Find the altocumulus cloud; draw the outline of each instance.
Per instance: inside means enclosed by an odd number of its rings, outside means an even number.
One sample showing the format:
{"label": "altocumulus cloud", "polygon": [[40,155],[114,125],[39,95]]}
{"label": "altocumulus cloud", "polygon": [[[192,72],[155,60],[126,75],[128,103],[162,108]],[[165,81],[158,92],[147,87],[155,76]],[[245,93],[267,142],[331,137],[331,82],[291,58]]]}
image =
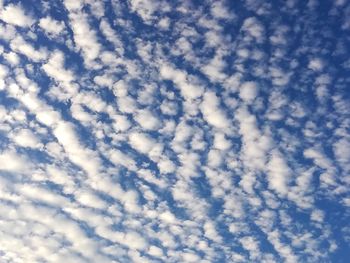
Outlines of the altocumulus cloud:
{"label": "altocumulus cloud", "polygon": [[219,263],[224,262],[347,262],[350,238],[350,131],[349,106],[350,65],[349,54],[350,6],[348,1],[315,0],[305,1],[229,1],[107,0],[103,1],[83,0],[22,1],[0,0],[0,262],[82,262],[86,263],[173,262]]}

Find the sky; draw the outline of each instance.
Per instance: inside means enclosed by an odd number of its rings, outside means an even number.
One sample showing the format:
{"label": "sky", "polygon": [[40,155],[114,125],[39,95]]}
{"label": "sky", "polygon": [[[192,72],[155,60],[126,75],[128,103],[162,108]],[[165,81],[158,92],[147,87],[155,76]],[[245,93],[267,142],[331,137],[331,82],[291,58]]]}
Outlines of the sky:
{"label": "sky", "polygon": [[16,1],[0,0],[0,263],[97,263],[224,263],[228,262],[347,263],[350,257],[350,2],[345,0],[92,0],[30,0]]}

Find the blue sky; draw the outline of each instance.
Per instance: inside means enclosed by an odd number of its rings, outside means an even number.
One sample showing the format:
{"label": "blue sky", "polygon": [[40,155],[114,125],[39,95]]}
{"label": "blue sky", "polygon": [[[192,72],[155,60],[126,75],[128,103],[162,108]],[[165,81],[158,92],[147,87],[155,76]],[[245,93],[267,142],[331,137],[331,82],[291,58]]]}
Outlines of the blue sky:
{"label": "blue sky", "polygon": [[103,0],[40,0],[12,1],[0,0],[0,262],[121,262],[167,262],[203,263],[226,262],[336,262],[348,262],[350,257],[350,131],[349,104],[350,60],[350,3],[346,0],[229,1]]}

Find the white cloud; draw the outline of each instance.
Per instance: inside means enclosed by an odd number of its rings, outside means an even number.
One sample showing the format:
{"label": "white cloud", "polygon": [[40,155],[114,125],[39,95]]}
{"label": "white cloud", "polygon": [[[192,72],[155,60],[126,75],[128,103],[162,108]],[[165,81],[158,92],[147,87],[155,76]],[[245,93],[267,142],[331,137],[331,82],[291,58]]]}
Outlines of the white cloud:
{"label": "white cloud", "polygon": [[323,61],[319,58],[312,58],[309,62],[308,67],[313,70],[317,72],[322,70],[324,66],[324,65]]}
{"label": "white cloud", "polygon": [[262,134],[258,127],[256,117],[250,113],[247,109],[243,107],[238,109],[235,113],[235,117],[239,122],[239,132],[242,136],[242,149],[243,153],[242,158],[246,167],[253,170],[259,170],[261,171],[265,169],[267,160],[266,159],[267,153],[273,145],[272,141],[268,135]]}
{"label": "white cloud", "polygon": [[30,59],[36,62],[42,61],[46,59],[48,55],[47,51],[43,48],[38,49],[34,48],[31,44],[26,41],[21,36],[17,36],[10,42],[10,46],[12,50],[18,53],[20,53],[26,56]]}
{"label": "white cloud", "polygon": [[20,60],[19,56],[15,53],[14,52],[11,52],[4,54],[4,58],[12,65],[18,65],[20,61]]}
{"label": "white cloud", "polygon": [[26,198],[31,199],[35,201],[39,201],[48,204],[56,206],[67,206],[69,203],[68,199],[67,199],[60,195],[55,193],[54,192],[32,184],[24,184],[20,186],[19,185],[18,189],[22,195],[24,195]]}
{"label": "white cloud", "polygon": [[162,249],[161,249],[158,247],[151,245],[153,246],[150,246],[148,253],[149,254],[152,256],[156,257],[158,258],[163,256],[163,252]]}
{"label": "white cloud", "polygon": [[[216,54],[210,61],[209,63],[202,67],[202,71],[214,82],[221,82],[226,78],[228,77],[223,71],[227,65],[222,56],[222,54]],[[220,45],[218,44],[224,41],[224,40],[219,37],[215,37],[217,38],[217,43],[212,43],[215,38],[207,33],[206,37],[210,40],[211,45],[215,46]]]}
{"label": "white cloud", "polygon": [[[272,17],[276,9],[273,4],[254,0],[247,0],[240,7],[256,17],[242,17],[237,7],[224,0],[197,6],[187,0],[175,5],[169,1],[136,0],[100,2],[92,0],[63,0],[64,6],[46,1],[33,4],[28,12],[18,4],[6,4],[0,0],[0,53],[4,65],[0,65],[0,234],[1,258],[9,262],[88,262],[195,262],[208,263],[222,260],[231,262],[275,262],[281,259],[289,263],[307,258],[314,262],[322,262],[336,251],[336,244],[326,208],[319,209],[316,201],[321,197],[341,208],[339,214],[350,205],[348,197],[349,145],[346,97],[343,90],[346,80],[325,58],[329,50],[319,41],[312,41],[314,23],[310,23],[308,16],[301,15],[294,29],[302,22],[308,26],[303,32],[302,47],[295,46],[296,52],[287,52],[293,42],[292,28],[277,19],[271,23],[265,18]],[[292,78],[295,92],[304,93],[310,83],[316,85],[312,91],[319,99],[303,100],[288,89]],[[297,10],[291,10],[292,0],[278,10],[284,14],[298,14]],[[344,41],[340,36],[336,50],[344,53]],[[259,82],[272,84],[269,90],[260,91]],[[305,55],[307,71],[302,71],[300,57]],[[310,215],[299,220],[296,212]],[[339,10],[333,7],[329,14],[335,16]],[[16,12],[22,16],[15,22]],[[267,252],[265,244],[274,248]]]}
{"label": "white cloud", "polygon": [[205,222],[205,223],[203,227],[204,229],[204,235],[208,238],[219,243],[222,241],[222,240],[217,231],[213,222],[209,221]]}
{"label": "white cloud", "polygon": [[138,111],[136,115],[135,114],[135,119],[142,128],[148,130],[155,130],[159,128],[161,123],[159,119],[154,116],[151,111],[144,109],[139,111]]}
{"label": "white cloud", "polygon": [[37,137],[31,130],[27,129],[24,129],[20,130],[14,134],[13,139],[16,144],[22,147],[38,148],[42,146],[42,145]]}
{"label": "white cloud", "polygon": [[249,236],[245,236],[245,237],[240,238],[240,243],[242,244],[243,248],[249,251],[251,260],[255,260],[259,258],[260,252],[259,248],[258,243],[253,237]]}
{"label": "white cloud", "polygon": [[63,121],[59,121],[53,131],[53,133],[59,142],[63,147],[68,156],[72,162],[76,164],[89,174],[94,176],[98,171],[100,167],[100,160],[98,156],[94,152],[89,149],[85,148],[80,142],[73,125],[71,123]]}
{"label": "white cloud", "polygon": [[[72,177],[65,171],[59,167],[55,167],[54,165],[48,165],[46,168],[48,179],[49,180],[56,184],[63,186],[63,192],[67,194],[71,194],[76,190],[75,181],[75,180],[77,180]],[[47,150],[51,153],[55,153],[53,156],[57,158],[58,156],[62,156],[63,154],[62,149],[58,147],[60,146],[57,144],[52,143],[46,145]]]}
{"label": "white cloud", "polygon": [[244,31],[254,38],[258,41],[261,42],[264,36],[264,28],[260,23],[255,17],[250,17],[245,19],[242,26],[242,30]]}
{"label": "white cloud", "polygon": [[49,36],[53,36],[55,37],[62,33],[64,31],[65,27],[63,21],[60,21],[56,20],[49,16],[42,18],[39,21],[39,25]]}
{"label": "white cloud", "polygon": [[317,209],[315,210],[313,210],[311,214],[311,220],[321,223],[323,222],[325,217],[325,213],[321,210]]}
{"label": "white cloud", "polygon": [[72,104],[72,105],[70,108],[73,118],[74,118],[84,123],[91,123],[94,119],[94,117],[83,109],[82,105],[78,104],[74,103],[76,104]]}
{"label": "white cloud", "polygon": [[127,167],[128,169],[133,171],[137,169],[135,160],[126,154],[116,149],[113,149],[109,151],[108,156],[111,162],[115,164],[115,165],[119,165]]}
{"label": "white cloud", "polygon": [[220,108],[219,104],[219,100],[215,93],[207,91],[204,95],[203,101],[201,105],[201,110],[203,114],[206,121],[211,125],[219,129],[223,129],[228,127],[229,125],[229,121],[226,116],[225,112]]}
{"label": "white cloud", "polygon": [[348,207],[350,207],[350,198],[343,198],[343,204]]}
{"label": "white cloud", "polygon": [[152,0],[154,1],[148,0],[128,0],[128,2],[132,11],[137,13],[143,20],[146,24],[150,23],[155,19],[154,14],[156,11],[160,10],[165,11],[170,9],[169,4],[168,4],[164,1]]}
{"label": "white cloud", "polygon": [[105,13],[105,3],[103,2],[97,2],[93,0],[85,0],[85,3],[90,5],[91,11],[94,16],[99,19],[103,17]]}
{"label": "white cloud", "polygon": [[200,258],[198,255],[193,252],[185,252],[184,254],[183,252],[182,258],[184,262],[199,262]]}
{"label": "white cloud", "polygon": [[28,167],[30,166],[24,158],[14,152],[8,151],[0,153],[0,164],[1,162],[0,170],[4,171],[24,173],[24,172],[28,171]]}
{"label": "white cloud", "polygon": [[0,65],[0,90],[4,90],[5,88],[5,82],[4,80],[8,73],[8,68],[6,66],[2,65]]}
{"label": "white cloud", "polygon": [[274,190],[278,193],[282,195],[284,195],[288,193],[288,183],[290,180],[290,169],[283,158],[280,153],[274,151],[271,155],[267,168],[268,170],[268,179],[269,187]]}
{"label": "white cloud", "polygon": [[158,26],[163,30],[168,30],[171,22],[169,18],[167,17],[163,17],[165,18],[160,19],[158,23]]}
{"label": "white cloud", "polygon": [[172,173],[176,170],[176,166],[175,165],[172,161],[167,159],[163,157],[157,163],[158,169],[159,169],[161,174]]}
{"label": "white cloud", "polygon": [[[95,65],[92,63],[99,55],[101,50],[101,46],[98,40],[96,35],[96,31],[90,27],[89,22],[86,15],[79,11],[75,12],[75,11],[69,14],[70,23],[74,36],[74,40],[76,45],[78,49],[82,51],[84,60],[88,67]],[[67,1],[65,3],[67,6]]]}
{"label": "white cloud", "polygon": [[350,142],[348,139],[344,138],[342,138],[334,143],[333,146],[333,150],[337,159],[338,162],[343,165],[343,167],[347,170],[349,170],[350,166]]}
{"label": "white cloud", "polygon": [[219,167],[222,163],[222,158],[221,151],[212,149],[208,153],[208,158],[207,156],[208,161],[208,165],[212,167]]}
{"label": "white cloud", "polygon": [[113,127],[116,131],[120,131],[124,132],[128,130],[131,126],[131,124],[127,117],[123,115],[118,115],[116,114],[111,116],[114,121]]}
{"label": "white cloud", "polygon": [[176,222],[176,218],[171,212],[167,211],[162,213],[159,216],[160,219],[166,223],[171,224],[177,223]]}
{"label": "white cloud", "polygon": [[177,114],[178,112],[178,107],[176,103],[174,102],[169,101],[165,101],[161,104],[160,108],[163,114],[167,115],[171,115],[172,116]]}
{"label": "white cloud", "polygon": [[45,109],[38,111],[36,117],[38,121],[48,126],[52,126],[52,125],[57,123],[58,122],[60,118],[60,114],[57,112],[49,108],[50,109]]}
{"label": "white cloud", "polygon": [[126,245],[132,249],[142,250],[146,249],[148,244],[146,240],[139,234],[138,233],[129,231],[129,232],[126,233],[122,242],[122,243]]}
{"label": "white cloud", "polygon": [[76,11],[80,10],[83,6],[83,0],[64,0],[64,4],[66,8],[70,11]]}
{"label": "white cloud", "polygon": [[109,87],[113,85],[113,78],[111,76],[107,75],[100,75],[102,76],[98,76],[94,77],[94,82],[98,85],[102,87]]}
{"label": "white cloud", "polygon": [[82,204],[86,206],[98,209],[104,209],[107,207],[107,203],[104,201],[94,193],[92,191],[86,190],[79,191],[81,190],[74,192],[74,194],[76,199]]}
{"label": "white cloud", "polygon": [[56,81],[65,83],[70,82],[75,79],[74,78],[74,74],[70,71],[65,69],[64,66],[64,55],[61,51],[57,50],[53,52],[52,52],[49,59],[47,63],[42,66],[42,67],[47,74],[49,76],[55,79]]}
{"label": "white cloud", "polygon": [[28,15],[26,13],[23,8],[19,5],[9,4],[0,9],[0,19],[9,24],[10,24],[21,27],[29,27],[34,23],[34,19]]}
{"label": "white cloud", "polygon": [[165,64],[161,64],[160,68],[160,72],[161,76],[165,79],[172,80],[180,90],[182,95],[183,96],[185,100],[192,100],[197,98],[201,96],[203,92],[203,88],[199,86],[191,84],[188,79],[188,77],[187,73],[177,69],[174,69],[171,65]]}
{"label": "white cloud", "polygon": [[256,83],[251,81],[247,81],[249,82],[245,82],[240,86],[239,95],[241,99],[248,103],[252,102],[256,97],[258,92]]}
{"label": "white cloud", "polygon": [[220,150],[226,150],[230,148],[231,147],[231,143],[225,136],[225,134],[218,132],[216,132],[214,138],[214,147]]}
{"label": "white cloud", "polygon": [[119,110],[123,113],[133,113],[136,111],[137,107],[136,101],[131,97],[127,96],[122,96],[124,97],[119,97],[117,98],[118,106]]}
{"label": "white cloud", "polygon": [[124,53],[124,49],[123,44],[116,32],[113,29],[106,19],[102,19],[100,23],[100,28],[102,32],[105,36],[107,40],[114,44],[114,48],[115,47],[117,52],[121,55]]}
{"label": "white cloud", "polygon": [[146,154],[150,152],[154,146],[155,145],[155,141],[151,137],[144,133],[138,132],[134,132],[129,135],[129,142],[132,147],[141,153]]}
{"label": "white cloud", "polygon": [[211,13],[215,18],[220,19],[233,19],[231,18],[235,16],[227,9],[229,9],[224,3],[220,1],[215,1],[211,6]]}

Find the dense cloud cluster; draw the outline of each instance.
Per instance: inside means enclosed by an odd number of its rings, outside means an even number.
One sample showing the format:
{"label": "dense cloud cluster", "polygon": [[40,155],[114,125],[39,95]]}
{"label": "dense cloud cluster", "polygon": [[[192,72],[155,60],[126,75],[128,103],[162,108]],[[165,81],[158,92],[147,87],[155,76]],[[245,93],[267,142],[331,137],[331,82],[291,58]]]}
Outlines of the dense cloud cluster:
{"label": "dense cloud cluster", "polygon": [[92,262],[105,263],[187,262],[203,263],[226,262],[348,262],[350,237],[350,102],[350,4],[345,0],[272,0],[206,1],[188,0],[171,1],[161,0],[39,0],[17,1],[0,0],[0,262]]}

